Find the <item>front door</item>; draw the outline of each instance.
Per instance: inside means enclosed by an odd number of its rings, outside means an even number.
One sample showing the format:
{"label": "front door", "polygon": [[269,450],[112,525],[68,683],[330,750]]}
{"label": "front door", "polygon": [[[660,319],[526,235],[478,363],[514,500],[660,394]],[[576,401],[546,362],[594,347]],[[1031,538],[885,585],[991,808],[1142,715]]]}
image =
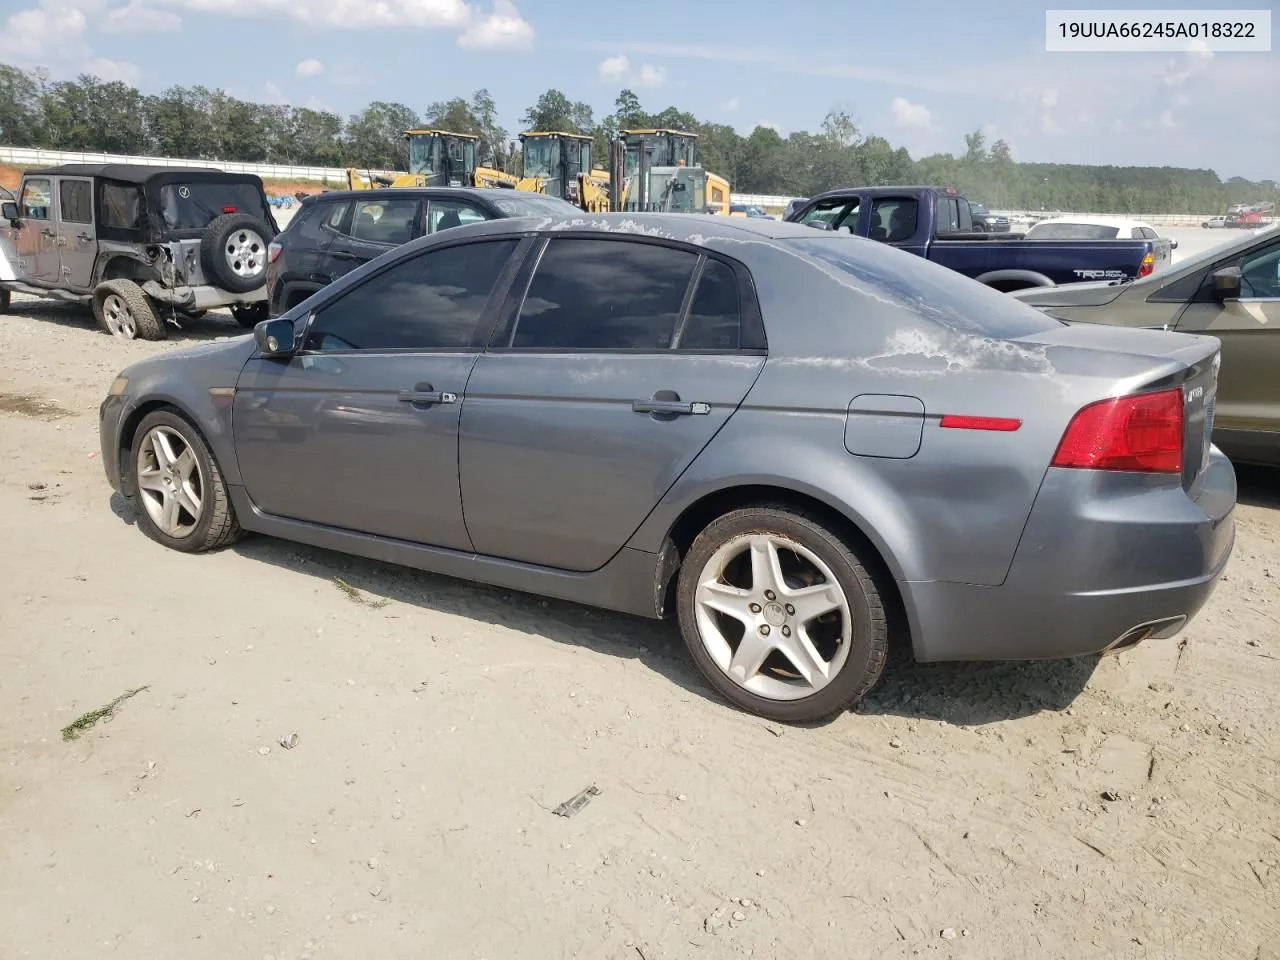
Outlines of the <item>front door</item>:
{"label": "front door", "polygon": [[34,177],[24,180],[19,200],[19,229],[15,232],[14,244],[21,263],[21,279],[39,284],[51,285],[58,282],[60,268],[52,178]]}
{"label": "front door", "polygon": [[[575,571],[597,570],[622,548],[668,490],[739,406],[765,361],[759,325],[741,323],[744,283],[734,267],[686,249],[641,240],[598,237],[550,239],[509,329],[501,329],[471,375],[461,423],[460,468],[465,520],[477,553]],[[700,276],[689,307],[685,307],[689,285]]]}
{"label": "front door", "polygon": [[329,245],[325,255],[330,281],[336,280],[367,262],[413,239],[422,235],[422,204],[417,197],[379,197],[376,193],[368,199],[359,199],[354,202],[349,221],[344,218],[341,230]]}
{"label": "front door", "polygon": [[1251,431],[1280,432],[1280,317],[1280,237],[1253,247],[1237,259],[1214,267],[1238,265],[1241,272],[1240,297],[1219,302],[1216,298],[1198,296],[1181,314],[1175,328],[1178,332],[1208,334],[1220,339],[1222,361],[1214,414],[1216,428],[1226,431]]}
{"label": "front door", "polygon": [[247,493],[260,510],[270,515],[440,547],[469,551],[470,544],[462,517],[457,454],[459,415],[468,378],[480,348],[476,332],[488,314],[490,294],[517,246],[516,240],[494,240],[427,251],[378,272],[330,300],[322,294],[299,353],[286,361],[254,357],[246,366],[237,385],[233,421],[237,456]]}
{"label": "front door", "polygon": [[93,180],[85,178],[59,177],[58,182],[57,242],[60,259],[61,282],[74,290],[89,290],[92,286],[93,270],[97,253],[97,245],[93,212]]}

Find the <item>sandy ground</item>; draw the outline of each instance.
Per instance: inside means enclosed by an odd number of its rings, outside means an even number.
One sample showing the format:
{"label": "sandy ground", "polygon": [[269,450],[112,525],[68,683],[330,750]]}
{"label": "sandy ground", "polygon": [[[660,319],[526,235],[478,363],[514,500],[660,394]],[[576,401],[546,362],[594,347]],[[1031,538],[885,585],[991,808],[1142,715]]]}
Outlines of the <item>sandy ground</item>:
{"label": "sandy ground", "polygon": [[[111,496],[97,457],[96,407],[113,375],[131,360],[239,329],[214,314],[163,344],[117,342],[95,331],[86,310],[17,297],[14,315],[0,319],[0,580],[0,953],[6,958],[421,958],[469,960],[797,957],[1278,958],[1280,947],[1280,476],[1243,470],[1238,543],[1224,583],[1184,636],[1099,662],[896,668],[860,709],[818,729],[782,728],[736,712],[712,698],[683,655],[673,628],[256,538],[214,555],[190,557],[163,550],[136,530],[128,507]],[[58,731],[86,712],[141,686],[109,719],[65,742]],[[591,784],[602,791],[574,819],[551,809]],[[335,577],[366,591],[363,604],[340,590]]]}

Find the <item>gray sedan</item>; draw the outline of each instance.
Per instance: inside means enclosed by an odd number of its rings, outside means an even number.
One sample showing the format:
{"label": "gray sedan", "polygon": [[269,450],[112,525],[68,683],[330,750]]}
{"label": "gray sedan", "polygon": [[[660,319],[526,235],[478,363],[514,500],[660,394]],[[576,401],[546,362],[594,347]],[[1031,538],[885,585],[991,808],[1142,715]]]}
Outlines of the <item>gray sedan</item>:
{"label": "gray sedan", "polygon": [[902,643],[918,660],[1072,658],[1174,636],[1208,599],[1234,545],[1235,473],[1205,436],[1219,369],[1216,338],[1063,323],[946,269],[876,243],[772,220],[651,215],[496,220],[421,238],[367,263],[251,335],[152,357],[121,372],[101,407],[101,449],[109,483],[138,504],[139,527],[160,544],[190,553],[225,546],[247,531],[649,617],[675,617],[691,656],[711,685],[736,706],[782,722],[820,719],[849,707],[878,681],[890,644]]}

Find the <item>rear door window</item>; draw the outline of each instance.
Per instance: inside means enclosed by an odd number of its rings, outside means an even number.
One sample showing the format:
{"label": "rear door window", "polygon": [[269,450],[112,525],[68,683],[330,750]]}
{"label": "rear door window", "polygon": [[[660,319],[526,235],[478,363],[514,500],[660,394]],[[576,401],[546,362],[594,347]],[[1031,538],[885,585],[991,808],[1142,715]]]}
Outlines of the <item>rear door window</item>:
{"label": "rear door window", "polygon": [[435,233],[442,230],[486,220],[490,217],[473,204],[459,199],[433,199],[428,202],[427,233]]}
{"label": "rear door window", "polygon": [[64,222],[82,224],[93,224],[92,197],[92,182],[88,180],[62,179],[59,184],[60,207],[59,219]]}
{"label": "rear door window", "polygon": [[557,238],[550,240],[533,275],[519,313],[510,346],[515,349],[579,351],[664,351],[670,349],[682,306],[699,257],[694,253],[657,244],[623,240]]}
{"label": "rear door window", "polygon": [[394,199],[362,200],[356,202],[354,214],[350,228],[350,236],[358,240],[394,246],[405,243],[415,237],[421,203],[415,198],[395,198]]}

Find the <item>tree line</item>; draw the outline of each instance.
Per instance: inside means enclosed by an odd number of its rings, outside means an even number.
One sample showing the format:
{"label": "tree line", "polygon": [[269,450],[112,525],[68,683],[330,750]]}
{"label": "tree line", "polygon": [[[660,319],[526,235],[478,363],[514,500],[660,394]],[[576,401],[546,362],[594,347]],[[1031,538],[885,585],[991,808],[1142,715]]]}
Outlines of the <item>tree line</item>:
{"label": "tree line", "polygon": [[[1204,213],[1224,211],[1229,204],[1280,199],[1280,184],[1234,177],[1224,181],[1212,170],[1165,167],[1128,167],[1014,162],[1005,140],[988,143],[981,131],[966,135],[964,153],[943,153],[917,158],[880,136],[864,132],[848,113],[833,109],[817,131],[796,131],[786,137],[762,125],[744,137],[729,125],[703,121],[673,106],[649,113],[634,92],[623,89],[608,116],[597,118],[591,106],[552,88],[541,94],[521,115],[522,130],[561,130],[594,136],[597,161],[607,158],[606,144],[621,128],[666,127],[698,132],[701,164],[728,179],[736,193],[806,196],[837,186],[918,183],[952,185],[967,197],[996,209],[1075,210],[1122,213]],[[481,153],[503,169],[519,172],[519,152],[512,134],[500,125],[495,101],[487,89],[427,105],[421,112],[400,102],[376,101],[347,118],[326,110],[248,102],[202,86],[174,86],[150,96],[125,83],[83,75],[74,80],[52,81],[47,73],[0,65],[0,143],[11,146],[276,164],[404,170],[409,162],[403,131],[424,126],[476,134],[481,138]]]}

